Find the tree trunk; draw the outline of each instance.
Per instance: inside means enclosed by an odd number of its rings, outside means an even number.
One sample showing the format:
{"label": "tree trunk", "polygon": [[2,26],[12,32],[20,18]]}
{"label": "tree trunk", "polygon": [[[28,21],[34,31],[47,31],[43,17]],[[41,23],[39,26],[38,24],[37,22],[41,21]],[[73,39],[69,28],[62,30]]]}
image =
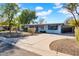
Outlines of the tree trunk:
{"label": "tree trunk", "polygon": [[71,13],[73,16],[76,23],[76,26],[79,26],[79,25],[74,14],[73,13],[72,11]]}
{"label": "tree trunk", "polygon": [[76,40],[79,46],[79,27],[75,27],[75,34]]}
{"label": "tree trunk", "polygon": [[16,34],[18,34],[18,28],[16,26]]}
{"label": "tree trunk", "polygon": [[10,17],[12,18],[8,18],[10,19],[9,22],[9,26],[10,32],[9,30],[10,36],[11,38],[11,30],[12,26],[11,22],[13,17]]}
{"label": "tree trunk", "polygon": [[75,34],[76,40],[79,46],[79,25],[73,12],[71,12],[73,16],[76,23],[75,30]]}
{"label": "tree trunk", "polygon": [[9,34],[11,38],[11,25],[9,21]]}

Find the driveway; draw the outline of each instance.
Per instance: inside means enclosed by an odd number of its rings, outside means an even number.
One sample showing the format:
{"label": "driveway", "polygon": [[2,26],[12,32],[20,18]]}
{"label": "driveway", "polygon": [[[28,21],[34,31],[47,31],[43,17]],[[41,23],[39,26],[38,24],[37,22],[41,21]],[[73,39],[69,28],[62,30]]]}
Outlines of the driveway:
{"label": "driveway", "polygon": [[32,36],[26,37],[21,40],[20,40],[15,44],[13,45],[17,45],[16,46],[26,50],[28,50],[35,53],[46,56],[47,54],[47,56],[56,55],[68,55],[69,54],[64,54],[59,52],[58,54],[56,53],[58,52],[50,50],[49,46],[51,42],[57,40],[66,38],[69,39],[67,38],[74,39],[74,37],[72,36],[66,36],[53,34],[39,34],[35,36]]}
{"label": "driveway", "polygon": [[[29,36],[21,39],[20,37],[19,40],[15,45],[15,43],[11,43],[14,45],[25,50],[27,50],[41,55],[46,56],[52,56],[53,55],[54,56],[59,55],[63,55],[68,56],[66,55],[70,56],[67,54],[65,54],[58,52],[50,50],[49,46],[51,42],[56,40],[63,39],[67,38],[68,40],[68,38],[73,39],[75,38],[72,36],[64,36],[66,35],[62,36],[64,35],[51,34],[37,34],[39,35]],[[10,38],[9,42],[11,40]]]}

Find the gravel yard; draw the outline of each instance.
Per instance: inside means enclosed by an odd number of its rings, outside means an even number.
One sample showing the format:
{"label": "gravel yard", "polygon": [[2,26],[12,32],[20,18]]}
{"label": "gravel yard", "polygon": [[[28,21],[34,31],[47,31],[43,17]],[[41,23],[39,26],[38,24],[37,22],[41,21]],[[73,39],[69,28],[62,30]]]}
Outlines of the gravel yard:
{"label": "gravel yard", "polygon": [[59,40],[53,41],[50,45],[50,49],[53,50],[63,53],[72,55],[77,56],[79,56],[79,47],[76,41],[74,40],[76,39],[61,39]]}

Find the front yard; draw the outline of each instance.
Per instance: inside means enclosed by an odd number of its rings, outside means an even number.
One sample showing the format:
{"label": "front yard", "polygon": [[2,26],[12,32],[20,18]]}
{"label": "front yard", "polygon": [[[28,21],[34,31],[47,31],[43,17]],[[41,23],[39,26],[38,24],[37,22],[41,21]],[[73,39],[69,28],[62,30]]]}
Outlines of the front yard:
{"label": "front yard", "polygon": [[76,39],[61,39],[59,40],[54,41],[50,44],[50,48],[51,50],[55,50],[55,51],[63,53],[72,55],[77,56],[79,56],[79,47],[76,41],[74,40]]}
{"label": "front yard", "polygon": [[[0,34],[0,38],[1,36],[0,41],[0,56],[38,56],[40,55],[26,50],[23,50],[23,49],[13,46],[13,45],[6,42],[3,42],[8,40],[9,41],[7,42],[12,41],[12,43],[16,41],[15,45],[17,42],[16,40],[20,41],[18,40],[21,38],[27,37],[32,35],[30,34],[32,33],[25,32],[21,32],[15,33],[17,32],[13,31],[12,30],[11,37],[9,37],[10,33],[9,35],[9,31],[1,31]],[[3,41],[3,39],[5,38],[7,39]],[[36,35],[35,33],[34,35]],[[3,37],[4,37],[4,38],[3,38]]]}
{"label": "front yard", "polygon": [[[26,37],[31,35],[31,33],[25,32],[17,32],[16,34],[16,31],[12,31],[10,35],[9,31],[2,31],[1,33],[0,31],[0,36],[6,37],[9,38],[10,37],[11,38],[15,38],[22,37]],[[10,36],[11,34],[11,37]]]}
{"label": "front yard", "polygon": [[[48,55],[50,55],[48,56],[53,55],[79,55],[79,47],[76,43],[73,36],[67,36],[63,35],[51,34],[42,33],[42,34],[37,33],[33,35],[31,35],[31,34],[27,32],[22,32],[18,34],[22,35],[26,35],[24,36],[15,37],[16,35],[15,34],[17,33],[13,32],[12,31],[12,36],[15,36],[12,38],[7,38],[6,36],[7,39],[3,41],[8,41],[6,42],[12,41],[10,42],[12,45],[13,41],[15,46],[13,47],[8,50],[7,51],[5,47],[4,50],[5,48],[5,53],[4,51],[0,53],[0,55],[45,55],[43,56]],[[7,32],[3,32],[3,33],[5,36],[6,34],[7,36]],[[20,48],[18,48],[14,47],[17,46],[18,47]],[[4,45],[5,46],[8,44]],[[6,33],[5,35],[4,33],[5,33]],[[1,33],[0,35],[2,35]]]}

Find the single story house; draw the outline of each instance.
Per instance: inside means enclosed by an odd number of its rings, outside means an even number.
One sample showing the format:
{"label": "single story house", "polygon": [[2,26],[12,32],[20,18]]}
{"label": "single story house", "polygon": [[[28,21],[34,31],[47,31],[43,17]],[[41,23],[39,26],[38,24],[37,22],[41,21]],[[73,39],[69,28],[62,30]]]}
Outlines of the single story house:
{"label": "single story house", "polygon": [[69,25],[64,25],[64,23],[54,23],[52,24],[27,24],[26,23],[25,28],[29,28],[34,27],[36,28],[36,32],[40,32],[53,33],[58,33],[59,34],[64,33],[73,32],[73,27],[67,26]]}

